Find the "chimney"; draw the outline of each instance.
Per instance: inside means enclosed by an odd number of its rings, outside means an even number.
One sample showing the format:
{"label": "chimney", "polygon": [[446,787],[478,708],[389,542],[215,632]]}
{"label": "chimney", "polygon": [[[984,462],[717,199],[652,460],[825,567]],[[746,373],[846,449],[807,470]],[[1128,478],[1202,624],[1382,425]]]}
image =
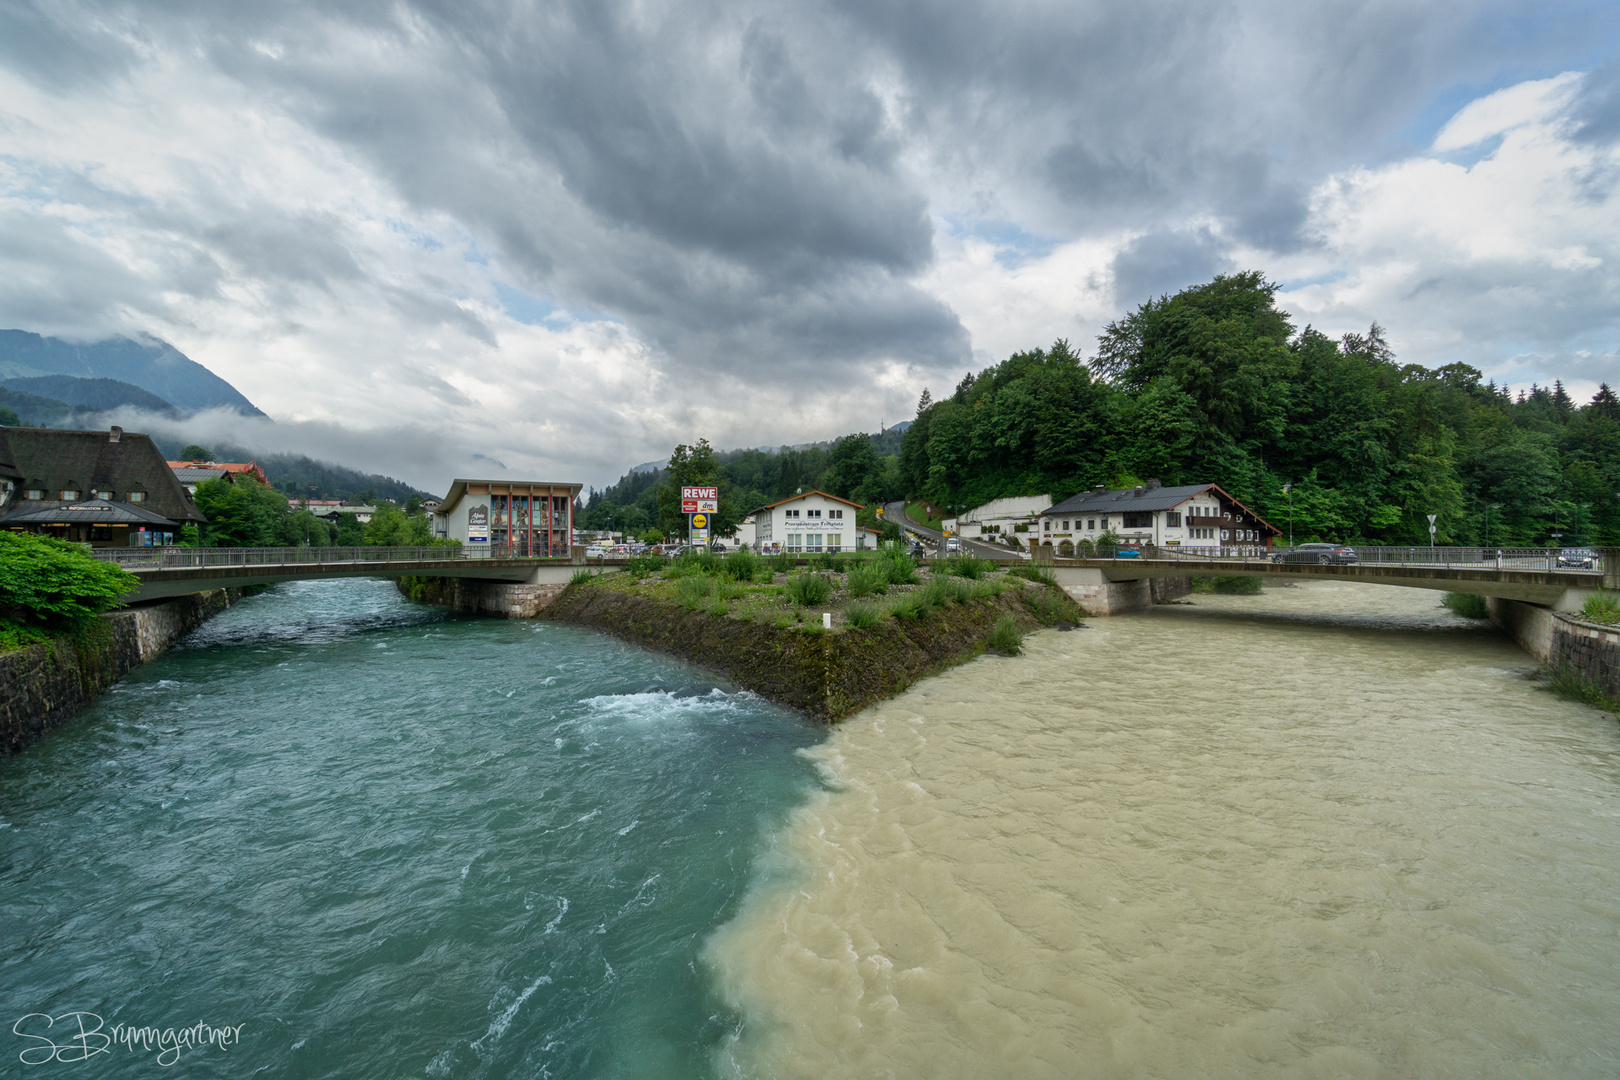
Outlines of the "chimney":
{"label": "chimney", "polygon": [[1144,493],[1146,489],[1141,486],[1137,486],[1133,492],[1133,497],[1141,497]]}
{"label": "chimney", "polygon": [[1146,485],[1146,490],[1153,490],[1161,488],[1161,483],[1157,478],[1147,480]]}
{"label": "chimney", "polygon": [[1104,494],[1107,490],[1104,484],[1096,484],[1094,490],[1094,494]]}
{"label": "chimney", "polygon": [[109,443],[115,444],[120,443],[122,434],[122,428],[115,425],[110,427],[109,436]]}

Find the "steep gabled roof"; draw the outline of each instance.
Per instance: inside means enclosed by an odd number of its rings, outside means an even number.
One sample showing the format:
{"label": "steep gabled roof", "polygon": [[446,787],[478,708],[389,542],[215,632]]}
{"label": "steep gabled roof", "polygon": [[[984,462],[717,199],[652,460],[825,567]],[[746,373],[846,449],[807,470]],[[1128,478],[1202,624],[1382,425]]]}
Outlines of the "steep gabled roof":
{"label": "steep gabled roof", "polygon": [[863,509],[864,505],[841,498],[819,490],[811,490],[759,507],[750,513],[756,514],[762,511],[773,509],[779,506],[815,495],[859,509]]}
{"label": "steep gabled roof", "polygon": [[1091,513],[1154,512],[1171,509],[1207,491],[1214,490],[1224,499],[1240,509],[1260,526],[1279,535],[1281,531],[1216,485],[1210,484],[1151,487],[1143,489],[1140,494],[1133,488],[1081,493],[1054,506],[1043,512],[1042,517]]}
{"label": "steep gabled roof", "polygon": [[[145,509],[173,522],[207,522],[148,435],[112,429],[108,431],[78,431],[17,427],[0,428],[6,451],[3,455],[27,484],[37,483],[50,491],[70,487],[86,490],[111,489],[121,498],[131,490],[146,492]],[[21,500],[13,504],[8,519],[29,503]]]}

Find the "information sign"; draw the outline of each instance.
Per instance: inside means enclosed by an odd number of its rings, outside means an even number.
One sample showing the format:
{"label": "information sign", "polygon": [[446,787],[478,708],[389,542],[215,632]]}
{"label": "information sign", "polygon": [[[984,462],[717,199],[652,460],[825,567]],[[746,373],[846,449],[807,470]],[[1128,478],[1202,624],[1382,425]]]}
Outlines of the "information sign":
{"label": "information sign", "polygon": [[481,505],[470,507],[468,517],[468,541],[487,543],[489,536],[489,507]]}
{"label": "information sign", "polygon": [[681,493],[682,505],[682,513],[690,514],[703,512],[710,513],[717,513],[718,488],[713,486],[683,486]]}

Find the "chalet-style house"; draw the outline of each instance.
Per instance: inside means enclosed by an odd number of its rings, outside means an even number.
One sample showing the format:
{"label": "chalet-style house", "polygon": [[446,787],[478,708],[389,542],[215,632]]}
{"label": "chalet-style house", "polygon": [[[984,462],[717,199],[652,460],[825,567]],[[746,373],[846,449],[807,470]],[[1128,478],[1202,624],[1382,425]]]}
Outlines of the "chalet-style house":
{"label": "chalet-style house", "polygon": [[754,520],[755,548],[761,552],[785,552],[791,554],[812,554],[857,550],[856,511],[862,509],[862,505],[813,489],[758,509],[750,515]]}
{"label": "chalet-style house", "polygon": [[1052,506],[1040,514],[1039,546],[1051,546],[1059,556],[1073,553],[1077,543],[1093,541],[1110,530],[1127,546],[1220,549],[1231,554],[1263,554],[1281,532],[1212,483],[1166,487],[1151,479],[1144,486],[1111,491],[1100,486]]}
{"label": "chalet-style house", "polygon": [[205,525],[207,521],[151,439],[145,434],[126,433],[116,426],[107,431],[73,431],[0,426],[0,528],[41,534],[100,547],[153,546],[172,544],[185,524]]}

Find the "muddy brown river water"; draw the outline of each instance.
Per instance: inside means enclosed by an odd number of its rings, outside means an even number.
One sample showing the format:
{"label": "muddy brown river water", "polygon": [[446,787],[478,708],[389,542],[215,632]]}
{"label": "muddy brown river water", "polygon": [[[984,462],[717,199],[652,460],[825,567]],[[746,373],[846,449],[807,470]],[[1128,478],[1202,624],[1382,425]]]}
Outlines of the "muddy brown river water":
{"label": "muddy brown river water", "polygon": [[1215,597],[1030,637],[1024,659],[982,658],[849,720],[809,753],[828,781],[779,831],[742,911],[710,943],[706,957],[744,1023],[722,1052],[721,1072],[756,1077],[1612,1077],[1620,1074],[1620,727],[1612,716],[1551,696],[1523,678],[1533,661],[1491,630],[1448,615],[1426,591],[1321,583],[1245,597]]}

